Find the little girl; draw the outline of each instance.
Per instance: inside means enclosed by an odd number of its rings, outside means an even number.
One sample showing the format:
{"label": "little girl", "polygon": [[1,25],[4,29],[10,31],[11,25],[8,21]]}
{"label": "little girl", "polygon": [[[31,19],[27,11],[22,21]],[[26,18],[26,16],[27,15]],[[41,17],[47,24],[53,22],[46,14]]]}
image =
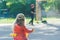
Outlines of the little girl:
{"label": "little girl", "polygon": [[14,25],[14,30],[13,31],[16,35],[14,38],[14,40],[27,40],[26,33],[30,33],[33,32],[33,28],[32,30],[28,30],[25,25],[24,22],[25,24],[25,20],[24,16],[25,18],[24,14],[21,13],[17,15],[15,24]]}

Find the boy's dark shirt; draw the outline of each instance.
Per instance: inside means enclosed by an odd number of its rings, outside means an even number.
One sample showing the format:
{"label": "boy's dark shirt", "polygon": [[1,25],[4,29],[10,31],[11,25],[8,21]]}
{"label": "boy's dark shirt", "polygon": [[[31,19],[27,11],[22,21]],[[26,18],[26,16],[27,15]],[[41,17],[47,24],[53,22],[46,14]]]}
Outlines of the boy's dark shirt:
{"label": "boy's dark shirt", "polygon": [[31,11],[34,12],[30,14],[34,14],[35,11],[34,8],[31,8]]}

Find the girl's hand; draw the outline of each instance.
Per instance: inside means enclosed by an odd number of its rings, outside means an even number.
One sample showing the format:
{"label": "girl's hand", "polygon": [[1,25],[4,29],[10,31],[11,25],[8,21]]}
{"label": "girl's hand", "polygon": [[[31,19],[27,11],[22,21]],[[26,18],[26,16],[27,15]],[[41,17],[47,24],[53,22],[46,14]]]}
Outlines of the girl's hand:
{"label": "girl's hand", "polygon": [[32,29],[32,33],[33,32],[36,30]]}

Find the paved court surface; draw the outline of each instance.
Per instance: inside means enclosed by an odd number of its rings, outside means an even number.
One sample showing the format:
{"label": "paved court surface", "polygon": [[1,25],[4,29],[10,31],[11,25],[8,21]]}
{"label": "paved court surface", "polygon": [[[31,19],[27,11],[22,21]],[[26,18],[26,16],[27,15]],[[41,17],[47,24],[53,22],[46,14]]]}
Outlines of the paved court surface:
{"label": "paved court surface", "polygon": [[[29,40],[60,40],[60,21],[59,23],[60,19],[59,21],[48,21],[48,23],[46,24],[43,23],[37,24],[35,22],[34,26],[30,25],[31,24],[26,25],[28,29],[34,28],[36,30],[34,32],[29,35]],[[11,38],[9,34],[12,33],[12,28],[11,24],[0,24],[0,40],[13,40],[12,36]]]}

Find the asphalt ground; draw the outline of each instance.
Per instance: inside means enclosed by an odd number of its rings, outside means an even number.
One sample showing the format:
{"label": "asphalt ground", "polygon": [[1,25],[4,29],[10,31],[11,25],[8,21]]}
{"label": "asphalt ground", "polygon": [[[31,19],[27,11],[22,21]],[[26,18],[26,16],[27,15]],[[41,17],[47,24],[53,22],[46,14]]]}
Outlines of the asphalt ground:
{"label": "asphalt ground", "polygon": [[[33,26],[29,24],[26,25],[27,28],[30,29],[34,28],[34,32],[33,32],[30,34],[29,35],[28,39],[31,40],[60,40],[60,21],[59,23],[60,19],[59,21],[48,21],[48,23],[44,24],[46,23],[38,23],[40,24],[34,23],[34,26]],[[13,39],[10,35],[11,32],[12,34],[12,24],[0,24],[0,40],[13,40]]]}

